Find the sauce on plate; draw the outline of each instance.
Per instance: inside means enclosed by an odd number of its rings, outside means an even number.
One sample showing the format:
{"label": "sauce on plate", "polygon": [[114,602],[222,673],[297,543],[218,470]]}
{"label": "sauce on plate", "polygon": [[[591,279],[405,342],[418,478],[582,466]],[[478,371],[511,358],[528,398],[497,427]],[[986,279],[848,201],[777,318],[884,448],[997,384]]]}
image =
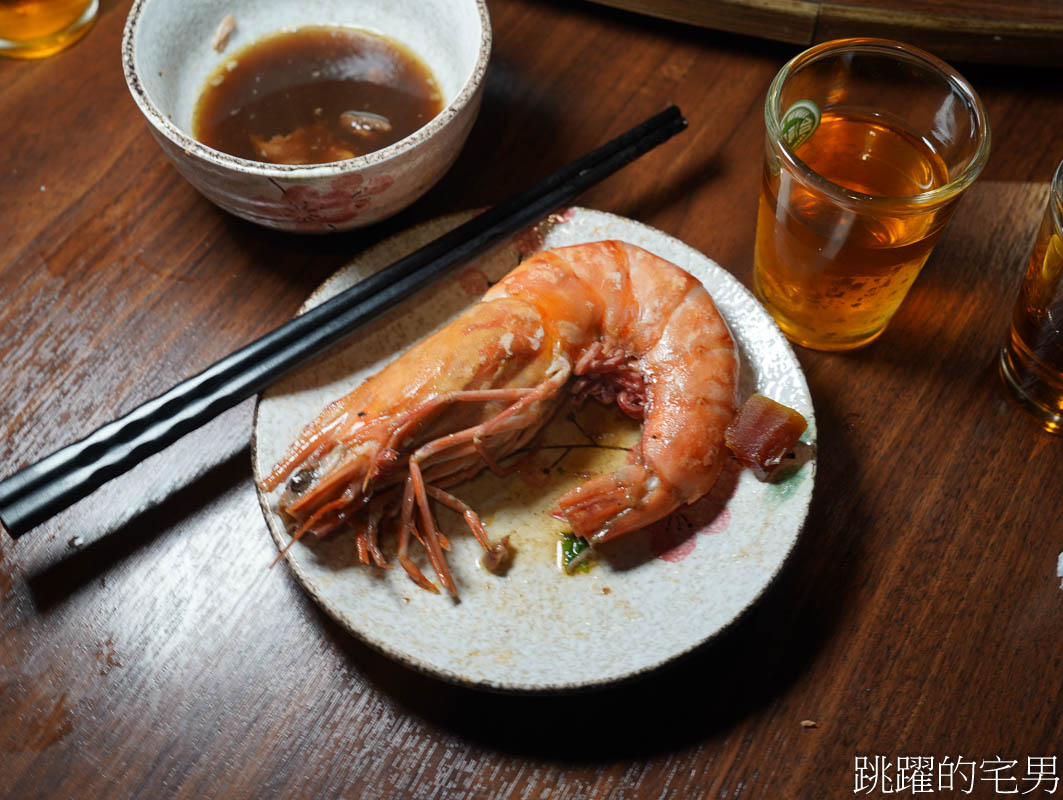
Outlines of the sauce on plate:
{"label": "sauce on plate", "polygon": [[214,149],[245,159],[271,163],[306,164],[326,163],[364,155],[395,143],[416,131],[442,110],[442,94],[432,73],[414,53],[391,39],[354,28],[314,26],[272,35],[247,46],[223,62],[209,78],[194,112],[193,129],[195,138]]}

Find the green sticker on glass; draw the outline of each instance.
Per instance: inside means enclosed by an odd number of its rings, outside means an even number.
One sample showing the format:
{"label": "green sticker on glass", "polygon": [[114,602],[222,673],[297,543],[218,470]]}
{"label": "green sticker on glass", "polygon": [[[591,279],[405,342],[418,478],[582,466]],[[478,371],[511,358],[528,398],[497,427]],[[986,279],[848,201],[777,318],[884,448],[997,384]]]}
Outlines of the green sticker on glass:
{"label": "green sticker on glass", "polygon": [[815,103],[807,100],[801,100],[792,104],[783,115],[781,121],[781,138],[793,149],[797,148],[811,137],[820,123],[820,112]]}

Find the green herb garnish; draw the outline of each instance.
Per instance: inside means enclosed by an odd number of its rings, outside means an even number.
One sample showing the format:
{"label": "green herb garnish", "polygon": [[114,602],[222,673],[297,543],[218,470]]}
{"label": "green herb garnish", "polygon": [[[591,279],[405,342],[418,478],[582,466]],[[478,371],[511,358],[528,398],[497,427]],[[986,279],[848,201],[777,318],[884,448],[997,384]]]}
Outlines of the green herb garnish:
{"label": "green herb garnish", "polygon": [[588,559],[583,560],[570,569],[569,565],[577,556],[589,548],[590,546],[586,539],[577,536],[573,533],[568,532],[563,534],[561,540],[562,565],[566,572],[584,572],[588,571],[590,567],[590,563]]}

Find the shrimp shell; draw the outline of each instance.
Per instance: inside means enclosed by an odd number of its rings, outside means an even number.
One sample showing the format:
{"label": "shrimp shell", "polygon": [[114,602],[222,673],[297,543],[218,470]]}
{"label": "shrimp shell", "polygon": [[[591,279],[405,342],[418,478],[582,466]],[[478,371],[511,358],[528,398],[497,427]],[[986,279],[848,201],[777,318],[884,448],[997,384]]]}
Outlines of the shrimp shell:
{"label": "shrimp shell", "polygon": [[500,462],[532,440],[568,393],[615,403],[642,423],[641,435],[623,467],[592,478],[559,498],[560,511],[575,533],[595,545],[652,523],[705,495],[715,482],[725,457],[724,433],[735,411],[738,361],[731,333],[702,284],[682,269],[632,244],[607,240],[541,252],[515,268],[462,314],[418,343],[344,397],[331,403],[297,438],[260,487],[269,492],[293,476],[277,505],[292,520],[293,542],[309,530],[320,536],[348,523],[354,525],[357,552],[362,561],[387,566],[376,537],[383,519],[394,519],[399,529],[398,560],[413,580],[426,589],[438,591],[409,557],[412,540],[420,542],[441,584],[455,597],[458,593],[443,553],[450,545],[435,524],[428,497],[459,510],[493,562],[499,560],[499,544],[492,544],[474,511],[444,489],[469,479],[486,467],[505,473]]}

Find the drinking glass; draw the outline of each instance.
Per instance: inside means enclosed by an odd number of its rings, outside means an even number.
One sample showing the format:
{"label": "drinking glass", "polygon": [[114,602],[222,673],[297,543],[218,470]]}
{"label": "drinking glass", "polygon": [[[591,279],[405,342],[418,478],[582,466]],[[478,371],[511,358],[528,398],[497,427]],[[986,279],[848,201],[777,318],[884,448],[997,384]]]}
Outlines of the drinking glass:
{"label": "drinking glass", "polygon": [[1054,173],[1047,204],[1015,305],[1009,335],[1000,353],[1000,370],[1005,383],[1022,406],[1032,412],[1040,421],[1046,431],[1063,434],[1063,161]]}
{"label": "drinking glass", "polygon": [[984,108],[974,89],[950,66],[922,50],[886,39],[854,38],[828,42],[804,51],[784,66],[771,84],[765,106],[766,154],[758,212],[753,275],[755,292],[791,341],[818,350],[846,350],[868,344],[882,333],[921,269],[965,189],[975,180],[989,156],[990,132]]}
{"label": "drinking glass", "polygon": [[73,44],[88,31],[95,19],[98,11],[98,0],[0,0],[0,55],[17,58],[42,58],[53,54]]}

